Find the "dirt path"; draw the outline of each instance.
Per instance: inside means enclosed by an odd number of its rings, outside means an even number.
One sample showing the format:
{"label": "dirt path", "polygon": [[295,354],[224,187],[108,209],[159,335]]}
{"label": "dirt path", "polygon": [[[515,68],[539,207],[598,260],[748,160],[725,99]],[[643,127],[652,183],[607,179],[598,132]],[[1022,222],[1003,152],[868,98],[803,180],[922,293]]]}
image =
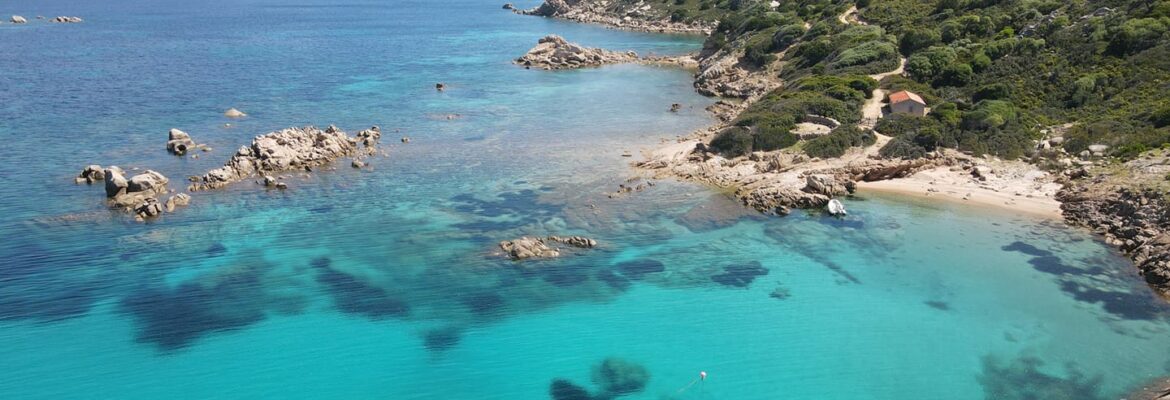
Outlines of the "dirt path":
{"label": "dirt path", "polygon": [[863,24],[855,18],[852,22],[848,18],[855,15],[858,10],[856,5],[852,6],[843,13],[838,18],[841,23],[847,25],[852,23],[856,23]]}
{"label": "dirt path", "polygon": [[[862,108],[863,117],[858,126],[864,129],[873,129],[877,122],[882,116],[883,101],[887,94],[887,90],[881,89],[875,89],[871,97],[867,99]],[[868,76],[879,82],[888,76],[899,75],[903,73],[905,68],[906,62],[906,58],[900,58],[898,68],[892,71]]]}

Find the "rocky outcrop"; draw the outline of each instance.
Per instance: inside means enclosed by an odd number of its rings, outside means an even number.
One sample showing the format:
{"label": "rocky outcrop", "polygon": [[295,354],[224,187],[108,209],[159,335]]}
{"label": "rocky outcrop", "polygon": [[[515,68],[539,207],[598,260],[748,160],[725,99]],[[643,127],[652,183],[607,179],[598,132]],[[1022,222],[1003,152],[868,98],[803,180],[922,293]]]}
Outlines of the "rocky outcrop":
{"label": "rocky outcrop", "polygon": [[79,23],[84,22],[82,18],[74,16],[58,16],[49,21],[56,23]]}
{"label": "rocky outcrop", "polygon": [[499,243],[499,247],[507,257],[513,260],[521,260],[535,258],[552,258],[559,257],[564,249],[562,245],[583,249],[589,249],[597,246],[597,242],[589,238],[578,236],[564,237],[550,236],[546,238],[524,237],[509,241],[503,241]]}
{"label": "rocky outcrop", "polygon": [[549,35],[538,40],[538,44],[522,56],[516,59],[514,63],[529,68],[535,68],[547,70],[571,69],[621,63],[637,63],[659,65],[676,66],[684,68],[695,68],[698,64],[691,56],[651,56],[641,57],[633,51],[621,52],[613,51],[597,48],[590,48],[568,42],[558,35]]}
{"label": "rocky outcrop", "polygon": [[184,207],[189,205],[191,199],[189,195],[185,193],[178,193],[168,198],[165,203],[165,208],[167,212],[173,212],[178,207]]}
{"label": "rocky outcrop", "polygon": [[547,69],[568,69],[603,65],[608,64],[633,62],[638,60],[637,54],[632,52],[620,53],[597,48],[589,48],[568,42],[560,36],[554,35],[549,35],[538,40],[538,44],[522,56],[516,59],[514,63],[528,67]]}
{"label": "rocky outcrop", "polygon": [[697,92],[707,96],[746,99],[752,99],[757,98],[780,86],[780,82],[769,74],[758,71],[753,71],[751,67],[745,66],[740,60],[742,56],[742,51],[731,49],[725,49],[713,54],[702,58],[698,65],[698,72],[695,77],[694,86]]}
{"label": "rocky outcrop", "polygon": [[111,166],[103,171],[106,183],[105,188],[107,197],[112,207],[124,209],[135,214],[138,219],[145,219],[158,216],[163,212],[163,207],[158,200],[158,196],[168,193],[166,186],[170,181],[162,174],[152,170],[148,170],[129,179],[125,178],[121,169]]}
{"label": "rocky outcrop", "polygon": [[252,142],[250,146],[242,146],[224,166],[210,171],[202,176],[192,178],[193,183],[189,189],[193,191],[221,188],[256,175],[308,169],[330,163],[338,158],[374,153],[376,144],[381,136],[380,130],[377,126],[360,132],[352,137],[332,125],[324,130],[309,126],[302,128],[290,128],[258,136]]}
{"label": "rocky outcrop", "polygon": [[22,24],[27,23],[27,20],[23,17],[18,15],[14,15],[10,17],[10,22],[14,24]]}
{"label": "rocky outcrop", "polygon": [[242,118],[247,116],[247,114],[239,110],[234,108],[231,108],[226,111],[225,110],[224,116],[230,118]]}
{"label": "rocky outcrop", "polygon": [[186,154],[197,146],[196,144],[187,133],[178,129],[171,129],[168,134],[168,141],[166,145],[167,151],[172,154],[181,156]]}
{"label": "rocky outcrop", "polygon": [[1123,164],[1120,168],[1114,167],[1094,169],[1077,175],[1081,178],[1068,181],[1056,197],[1062,203],[1061,208],[1066,220],[1070,223],[1087,227],[1104,236],[1106,242],[1120,249],[1134,261],[1144,279],[1163,296],[1170,296],[1170,201],[1167,197],[1170,190],[1165,178],[1170,172],[1169,158],[1165,153],[1155,157],[1144,157]]}
{"label": "rocky outcrop", "polygon": [[84,183],[91,184],[97,181],[101,181],[105,179],[105,173],[100,165],[90,165],[85,167],[75,180],[76,183]]}
{"label": "rocky outcrop", "polygon": [[1104,236],[1107,243],[1117,247],[1132,259],[1147,282],[1164,295],[1170,295],[1170,210],[1164,192],[1120,188],[1115,191],[1097,191],[1075,183],[1059,192],[1057,197],[1062,203],[1061,209],[1067,221],[1074,224],[1085,226]]}
{"label": "rocky outcrop", "polygon": [[716,25],[712,22],[673,22],[663,9],[647,5],[641,2],[635,3],[601,0],[546,0],[536,8],[525,10],[515,10],[519,14],[556,18],[585,23],[600,24],[619,29],[649,32],[709,34]]}
{"label": "rocky outcrop", "polygon": [[737,190],[736,195],[741,198],[745,205],[765,214],[780,215],[788,215],[792,208],[804,209],[821,208],[827,205],[830,198],[822,194],[811,193],[788,186],[779,184],[775,184],[741,189]]}
{"label": "rocky outcrop", "polygon": [[852,193],[851,186],[851,181],[842,181],[831,175],[823,174],[811,174],[806,177],[806,185],[802,190],[808,193],[825,195],[831,198]]}
{"label": "rocky outcrop", "polygon": [[522,260],[532,258],[552,258],[559,257],[560,252],[547,245],[543,239],[538,238],[523,237],[515,240],[499,242],[499,247],[508,257],[514,260]]}

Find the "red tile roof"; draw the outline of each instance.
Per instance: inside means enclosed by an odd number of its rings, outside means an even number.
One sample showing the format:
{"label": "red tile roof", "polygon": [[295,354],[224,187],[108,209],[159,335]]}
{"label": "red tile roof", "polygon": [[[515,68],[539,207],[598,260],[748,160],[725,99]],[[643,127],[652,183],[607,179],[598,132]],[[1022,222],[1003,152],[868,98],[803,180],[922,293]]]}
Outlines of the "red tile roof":
{"label": "red tile roof", "polygon": [[895,104],[910,100],[912,100],[918,103],[925,105],[924,100],[918,95],[914,93],[907,91],[903,90],[892,94],[889,96],[890,104]]}

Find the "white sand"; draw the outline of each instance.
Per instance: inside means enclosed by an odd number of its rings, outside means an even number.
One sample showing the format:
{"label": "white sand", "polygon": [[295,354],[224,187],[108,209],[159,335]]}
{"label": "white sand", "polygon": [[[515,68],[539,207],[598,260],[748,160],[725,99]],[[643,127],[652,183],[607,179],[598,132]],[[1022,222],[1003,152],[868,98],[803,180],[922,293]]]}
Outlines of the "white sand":
{"label": "white sand", "polygon": [[996,170],[998,174],[984,182],[974,179],[969,173],[961,171],[952,171],[948,168],[942,167],[923,171],[906,178],[876,182],[858,182],[859,192],[874,191],[907,195],[980,206],[994,207],[1045,218],[1061,219],[1060,203],[1053,198],[1060,185],[1047,181],[1044,173],[1022,163],[1011,163],[1001,162]]}

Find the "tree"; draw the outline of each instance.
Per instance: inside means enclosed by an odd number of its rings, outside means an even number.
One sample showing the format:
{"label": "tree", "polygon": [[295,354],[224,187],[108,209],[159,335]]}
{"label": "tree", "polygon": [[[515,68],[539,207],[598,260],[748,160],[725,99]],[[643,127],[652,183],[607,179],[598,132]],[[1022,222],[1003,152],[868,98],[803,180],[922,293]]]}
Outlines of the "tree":
{"label": "tree", "polygon": [[941,39],[940,34],[937,29],[927,28],[912,28],[903,34],[899,41],[899,49],[903,54],[910,55],[919,50],[931,47],[939,43]]}

